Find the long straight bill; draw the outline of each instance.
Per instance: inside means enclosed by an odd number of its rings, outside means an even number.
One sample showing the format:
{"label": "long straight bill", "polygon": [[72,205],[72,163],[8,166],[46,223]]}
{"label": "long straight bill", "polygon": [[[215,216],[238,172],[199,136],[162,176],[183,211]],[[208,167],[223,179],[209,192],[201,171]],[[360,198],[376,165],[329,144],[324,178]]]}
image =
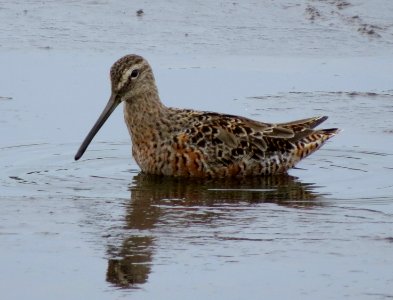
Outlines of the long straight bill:
{"label": "long straight bill", "polygon": [[80,147],[75,156],[75,160],[79,160],[82,156],[86,150],[92,140],[97,133],[112,113],[115,109],[120,103],[120,100],[117,99],[116,95],[112,94],[106,106],[96,122],[84,140]]}

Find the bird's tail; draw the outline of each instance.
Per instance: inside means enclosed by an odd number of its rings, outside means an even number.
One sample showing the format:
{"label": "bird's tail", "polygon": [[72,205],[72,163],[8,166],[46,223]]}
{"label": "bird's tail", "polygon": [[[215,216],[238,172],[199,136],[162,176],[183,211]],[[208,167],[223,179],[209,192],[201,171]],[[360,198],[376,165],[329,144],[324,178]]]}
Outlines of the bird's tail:
{"label": "bird's tail", "polygon": [[295,151],[294,155],[300,160],[309,155],[317,150],[328,140],[340,132],[340,129],[336,128],[332,128],[328,129],[322,129],[313,131],[306,136],[304,136],[294,142],[295,146]]}

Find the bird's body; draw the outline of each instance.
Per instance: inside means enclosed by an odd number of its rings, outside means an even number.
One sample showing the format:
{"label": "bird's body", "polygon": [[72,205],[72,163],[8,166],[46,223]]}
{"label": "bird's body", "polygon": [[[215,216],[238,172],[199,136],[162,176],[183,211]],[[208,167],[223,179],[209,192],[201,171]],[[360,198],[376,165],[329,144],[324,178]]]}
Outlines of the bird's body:
{"label": "bird's body", "polygon": [[109,103],[80,148],[75,159],[79,159],[96,133],[119,103],[124,101],[124,116],[132,141],[132,153],[141,170],[150,174],[193,177],[237,177],[266,175],[284,173],[302,159],[321,147],[323,143],[337,133],[339,129],[329,129],[313,130],[328,117],[317,117],[286,123],[275,124],[258,122],[244,117],[216,113],[166,107],[160,100],[151,68],[145,59],[136,55],[127,55],[116,62],[111,68],[112,94]]}

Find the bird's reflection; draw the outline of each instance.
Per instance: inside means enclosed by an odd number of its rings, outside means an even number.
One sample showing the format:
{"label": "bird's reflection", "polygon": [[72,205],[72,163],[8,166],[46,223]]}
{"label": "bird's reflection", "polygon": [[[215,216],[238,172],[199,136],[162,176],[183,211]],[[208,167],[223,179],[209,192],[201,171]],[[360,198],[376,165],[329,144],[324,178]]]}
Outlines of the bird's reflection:
{"label": "bird's reflection", "polygon": [[[108,264],[107,281],[124,288],[137,287],[146,282],[151,271],[155,241],[154,228],[163,224],[161,220],[174,216],[166,212],[171,208],[186,209],[190,207],[235,205],[253,204],[266,202],[295,207],[312,207],[316,205],[323,205],[316,199],[320,196],[313,191],[313,185],[300,182],[297,178],[287,175],[264,177],[217,180],[209,180],[187,179],[147,175],[141,173],[134,177],[130,186],[131,198],[127,207],[123,237],[121,242],[116,246],[111,246],[108,251],[111,258]],[[207,227],[212,219],[217,216],[212,216],[210,220],[205,216],[203,221]],[[193,220],[188,219],[186,223],[201,222],[200,218]],[[177,220],[170,220],[172,224]]]}

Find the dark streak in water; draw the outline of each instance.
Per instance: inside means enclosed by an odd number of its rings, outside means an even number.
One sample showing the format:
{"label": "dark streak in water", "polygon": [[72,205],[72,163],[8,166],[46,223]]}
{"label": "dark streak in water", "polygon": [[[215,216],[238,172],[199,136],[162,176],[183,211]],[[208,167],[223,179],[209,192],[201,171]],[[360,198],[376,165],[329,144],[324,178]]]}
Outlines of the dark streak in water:
{"label": "dark streak in water", "polygon": [[331,165],[331,166],[350,170],[358,171],[366,173],[369,171],[357,168],[354,168],[343,166],[332,164]]}
{"label": "dark streak in water", "polygon": [[384,238],[379,239],[387,242],[392,243],[393,243],[393,237],[387,237],[385,238]]}
{"label": "dark streak in water", "polygon": [[231,237],[217,236],[215,237],[219,240],[222,240],[227,241],[225,240],[232,241],[245,241],[262,242],[271,242],[275,240],[276,239],[262,239],[254,238],[256,239],[250,238],[245,238],[235,237]]}
{"label": "dark streak in water", "polygon": [[32,147],[37,146],[48,145],[48,143],[33,143],[31,144],[25,144],[9,146],[0,148],[0,150],[4,150],[16,148]]}
{"label": "dark streak in water", "polygon": [[25,181],[23,179],[17,176],[9,176],[9,178],[19,181]]}
{"label": "dark streak in water", "polygon": [[11,100],[14,98],[5,96],[0,96],[0,100]]}
{"label": "dark streak in water", "polygon": [[378,297],[380,299],[393,299],[393,294],[377,293],[364,293],[364,295],[369,296]]}
{"label": "dark streak in water", "polygon": [[122,181],[126,181],[126,180],[121,178],[117,178],[105,176],[100,176],[92,175],[89,177],[103,179],[108,179]]}

